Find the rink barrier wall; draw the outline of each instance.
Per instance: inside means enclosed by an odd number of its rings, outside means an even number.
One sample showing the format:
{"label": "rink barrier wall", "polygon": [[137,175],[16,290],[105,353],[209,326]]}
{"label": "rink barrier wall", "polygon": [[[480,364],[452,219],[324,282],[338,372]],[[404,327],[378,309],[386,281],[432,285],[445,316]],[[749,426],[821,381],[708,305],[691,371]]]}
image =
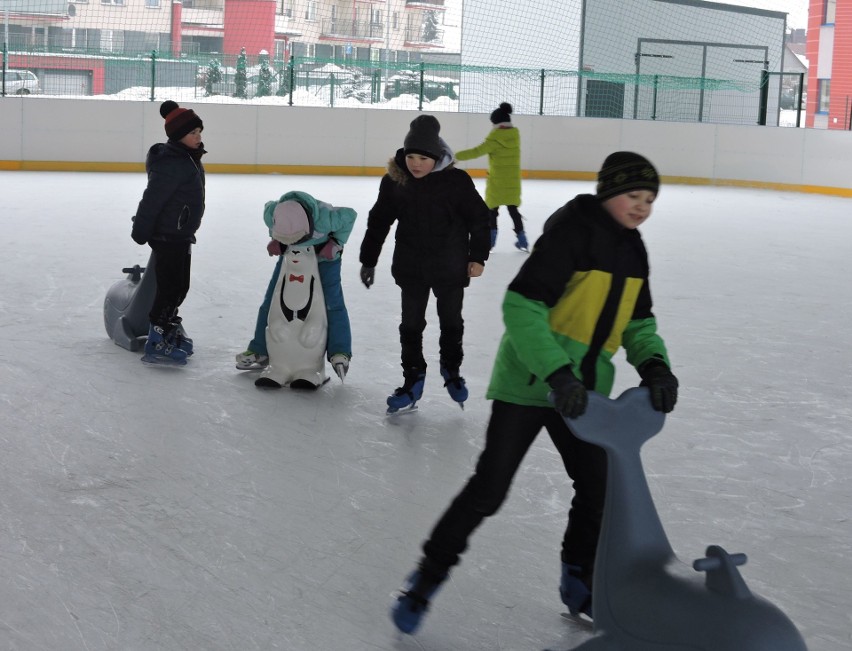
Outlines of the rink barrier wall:
{"label": "rink barrier wall", "polygon": [[[615,150],[639,151],[654,162],[666,183],[733,186],[852,196],[852,131],[547,116],[513,115],[513,122],[522,132],[522,174],[527,179],[592,180],[605,157]],[[206,169],[212,173],[378,176],[401,143],[416,112],[381,109],[343,109],[201,103],[181,104],[196,111],[205,123]],[[0,98],[0,170],[141,172],[149,145],[166,139],[157,102],[56,99],[30,96]],[[434,112],[442,124],[441,135],[455,150],[479,145],[491,127],[487,114]],[[484,176],[488,160],[484,157],[462,164],[475,178]]]}

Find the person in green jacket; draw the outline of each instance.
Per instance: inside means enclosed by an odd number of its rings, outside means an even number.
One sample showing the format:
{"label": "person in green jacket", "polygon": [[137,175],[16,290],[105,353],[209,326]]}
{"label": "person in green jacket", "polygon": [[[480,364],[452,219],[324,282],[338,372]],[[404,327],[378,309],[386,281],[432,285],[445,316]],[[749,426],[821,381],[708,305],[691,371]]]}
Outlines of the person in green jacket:
{"label": "person in green jacket", "polygon": [[401,632],[412,633],[418,628],[432,597],[461,557],[474,530],[502,506],[522,459],[542,428],[546,429],[562,459],[575,491],[562,544],[560,597],[572,614],[583,613],[591,617],[592,576],[604,505],[607,459],[603,449],[574,437],[564,419],[582,416],[587,406],[587,390],[609,395],[615,381],[612,358],[623,345],[628,362],[636,368],[643,386],[648,386],[654,410],[670,413],[677,401],[678,381],[671,371],[668,354],[652,311],[647,254],[637,227],[648,219],[660,185],[657,171],[646,158],[631,152],[617,152],[608,156],[599,172],[596,195],[580,194],[550,216],[530,255],[508,287],[503,303],[505,331],[497,352],[487,396],[493,403],[484,446],[473,475],[440,519],[423,545],[424,555],[392,607],[392,619]]}
{"label": "person in green jacket", "polygon": [[516,235],[516,248],[524,251],[528,250],[528,242],[523,225],[523,218],[518,208],[521,201],[520,133],[511,122],[513,107],[508,103],[504,102],[490,114],[490,118],[493,128],[481,144],[473,148],[458,151],[455,156],[458,161],[471,160],[488,154],[489,165],[486,183],[485,202],[490,211],[491,247],[495,247],[498,231],[497,220],[500,206],[506,205],[513,222],[513,229]]}

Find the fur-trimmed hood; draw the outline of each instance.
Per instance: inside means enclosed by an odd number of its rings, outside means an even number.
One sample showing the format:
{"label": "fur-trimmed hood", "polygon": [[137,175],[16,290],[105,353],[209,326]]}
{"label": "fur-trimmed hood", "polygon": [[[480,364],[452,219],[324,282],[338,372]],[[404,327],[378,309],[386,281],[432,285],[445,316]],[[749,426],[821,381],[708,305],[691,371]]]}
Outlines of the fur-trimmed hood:
{"label": "fur-trimmed hood", "polygon": [[[387,172],[392,180],[402,185],[413,179],[405,163],[405,157],[404,148],[399,148],[393,157],[388,160],[387,167]],[[454,154],[447,144],[442,139],[443,151],[443,156],[436,164],[431,174],[453,168],[454,166]]]}

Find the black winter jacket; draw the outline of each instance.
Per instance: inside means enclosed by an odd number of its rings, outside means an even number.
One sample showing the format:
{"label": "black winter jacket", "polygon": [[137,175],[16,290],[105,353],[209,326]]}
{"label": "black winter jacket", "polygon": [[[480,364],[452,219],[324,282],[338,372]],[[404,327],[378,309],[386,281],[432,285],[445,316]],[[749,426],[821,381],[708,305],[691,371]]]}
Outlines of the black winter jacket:
{"label": "black winter jacket", "polygon": [[368,215],[367,229],[360,249],[360,262],[366,267],[375,267],[385,240],[393,223],[397,221],[392,267],[392,274],[397,285],[425,285],[431,287],[469,286],[468,262],[486,263],[490,251],[489,212],[467,172],[451,166],[415,180],[406,167],[402,148],[388,163],[388,171],[382,179],[377,200]]}
{"label": "black winter jacket", "polygon": [[193,151],[177,141],[154,144],[149,150],[146,159],[146,171],[148,175],[148,183],[133,220],[132,239],[141,245],[149,241],[195,242],[195,234],[200,226],[205,207],[205,173],[200,158],[205,152],[202,148]]}

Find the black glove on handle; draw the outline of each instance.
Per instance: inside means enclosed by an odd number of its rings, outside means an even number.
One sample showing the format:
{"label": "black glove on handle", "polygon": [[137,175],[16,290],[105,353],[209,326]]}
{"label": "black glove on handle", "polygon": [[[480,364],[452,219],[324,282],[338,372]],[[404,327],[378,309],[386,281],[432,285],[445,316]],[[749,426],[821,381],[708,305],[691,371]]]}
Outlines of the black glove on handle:
{"label": "black glove on handle", "polygon": [[564,366],[553,372],[546,380],[552,389],[552,397],[555,409],[564,417],[575,419],[585,412],[588,402],[587,390],[583,384],[572,372],[570,366]]}
{"label": "black glove on handle", "polygon": [[652,359],[639,367],[638,371],[642,379],[640,386],[649,387],[652,406],[657,411],[668,413],[672,411],[677,401],[679,384],[677,379],[666,364],[660,360]]}
{"label": "black glove on handle", "polygon": [[374,281],[375,271],[375,267],[369,267],[362,265],[360,272],[360,277],[362,282],[366,288],[370,288]]}

